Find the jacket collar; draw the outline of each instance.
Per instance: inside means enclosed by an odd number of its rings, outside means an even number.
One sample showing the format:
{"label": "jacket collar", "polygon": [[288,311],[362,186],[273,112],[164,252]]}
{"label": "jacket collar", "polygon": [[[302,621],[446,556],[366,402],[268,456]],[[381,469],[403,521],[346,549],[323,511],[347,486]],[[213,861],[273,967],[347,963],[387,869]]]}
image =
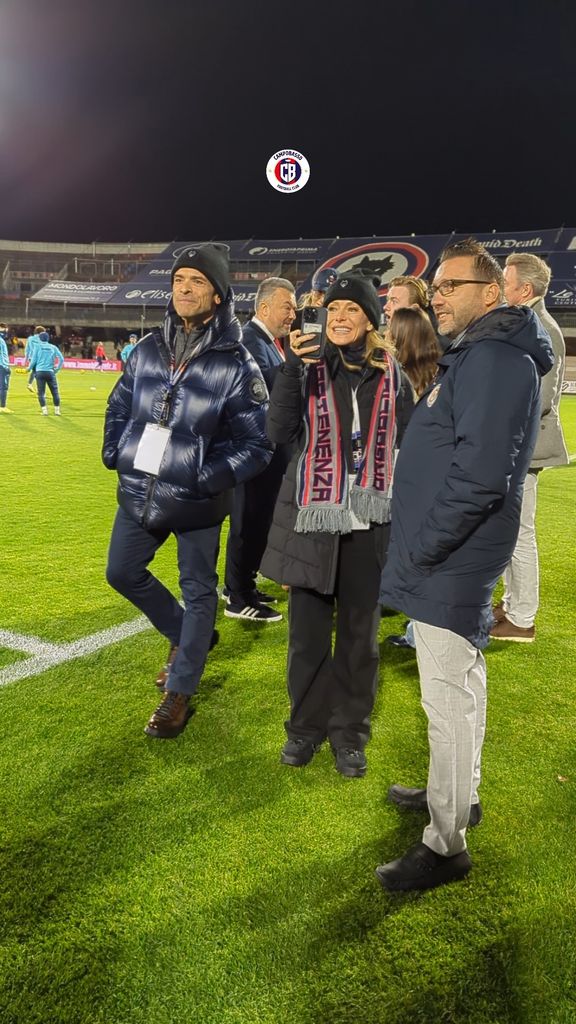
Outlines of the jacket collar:
{"label": "jacket collar", "polygon": [[[241,326],[235,314],[233,295],[230,288],[223,302],[218,308],[214,316],[206,325],[206,329],[200,340],[200,347],[196,349],[196,357],[209,348],[221,350],[235,348],[242,340]],[[182,322],[175,310],[170,298],[164,319],[163,338],[169,352],[173,351],[174,336],[176,329]]]}

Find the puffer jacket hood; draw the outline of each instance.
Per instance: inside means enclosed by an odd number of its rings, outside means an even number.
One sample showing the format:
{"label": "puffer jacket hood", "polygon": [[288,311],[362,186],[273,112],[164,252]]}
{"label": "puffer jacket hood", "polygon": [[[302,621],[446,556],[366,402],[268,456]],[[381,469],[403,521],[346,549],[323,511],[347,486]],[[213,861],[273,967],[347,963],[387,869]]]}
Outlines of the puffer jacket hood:
{"label": "puffer jacket hood", "polygon": [[440,359],[440,365],[445,365],[444,358],[454,351],[460,351],[477,343],[485,338],[518,348],[532,357],[542,377],[553,367],[554,356],[549,336],[538,317],[531,308],[523,306],[501,306],[477,320],[466,332],[459,344],[448,349],[444,357]]}
{"label": "puffer jacket hood", "polygon": [[[200,348],[195,353],[196,357],[210,347],[220,349],[235,348],[242,340],[242,331],[240,323],[235,314],[234,304],[232,291],[229,289],[224,300],[217,308],[216,312],[206,326],[206,330],[202,336]],[[172,298],[170,298],[167,305],[163,327],[163,336],[166,347],[169,353],[173,352],[175,332],[182,322],[174,307]]]}

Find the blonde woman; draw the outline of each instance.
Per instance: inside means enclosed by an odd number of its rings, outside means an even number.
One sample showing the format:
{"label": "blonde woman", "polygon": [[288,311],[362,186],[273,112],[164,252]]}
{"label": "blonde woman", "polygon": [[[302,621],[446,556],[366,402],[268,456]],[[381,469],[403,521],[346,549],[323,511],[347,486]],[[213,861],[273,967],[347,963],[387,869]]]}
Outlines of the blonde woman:
{"label": "blonde woman", "polygon": [[[346,777],[363,777],[367,767],[364,749],[370,734],[370,718],[376,693],[378,674],[379,581],[388,543],[390,499],[394,454],[413,406],[411,390],[395,359],[390,345],[378,332],[381,314],[380,298],[371,280],[353,273],[337,279],[323,298],[328,314],[326,350],[322,359],[314,359],[317,349],[312,336],[292,331],[287,361],[278,373],[271,396],[268,424],[269,437],[276,443],[294,443],[296,449],[282,483],[261,571],[267,576],[290,586],[289,642],[287,676],[291,715],[286,723],[287,740],[280,755],[282,763],[295,767],[305,766],[327,738],[335,756],[337,770]],[[335,641],[331,644],[335,610]]]}

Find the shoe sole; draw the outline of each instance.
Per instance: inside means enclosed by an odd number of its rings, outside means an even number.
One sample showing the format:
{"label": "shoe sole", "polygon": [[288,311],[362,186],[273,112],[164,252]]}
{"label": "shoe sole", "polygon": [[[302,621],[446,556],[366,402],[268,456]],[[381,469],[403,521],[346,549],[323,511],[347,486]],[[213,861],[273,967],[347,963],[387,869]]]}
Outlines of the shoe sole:
{"label": "shoe sole", "polygon": [[507,642],[526,643],[531,643],[535,641],[535,637],[522,637],[506,636],[508,637],[500,636],[495,636],[491,634],[489,639],[494,640]]}
{"label": "shoe sole", "polygon": [[360,778],[366,776],[367,768],[359,769],[361,768],[350,769],[352,768],[340,768],[336,767],[336,771],[342,776],[348,778]]}
{"label": "shoe sole", "polygon": [[184,722],[180,727],[167,727],[163,729],[154,728],[147,725],[144,730],[145,734],[152,738],[163,739],[170,739],[177,738],[185,729],[189,720],[194,713],[192,709],[188,709],[188,713]]}
{"label": "shoe sole", "polygon": [[270,617],[263,618],[259,618],[257,614],[253,615],[247,615],[243,613],[237,613],[232,611],[228,608],[224,608],[224,616],[249,622],[254,622],[264,624],[269,624],[274,622],[278,622],[282,620],[282,615],[274,615]]}
{"label": "shoe sole", "polygon": [[468,862],[460,867],[453,864],[443,870],[436,873],[432,883],[427,873],[409,880],[397,880],[389,878],[385,874],[381,874],[380,869],[376,868],[375,873],[379,882],[384,889],[392,892],[417,890],[422,891],[434,888],[457,881],[463,880],[470,872],[472,864]]}

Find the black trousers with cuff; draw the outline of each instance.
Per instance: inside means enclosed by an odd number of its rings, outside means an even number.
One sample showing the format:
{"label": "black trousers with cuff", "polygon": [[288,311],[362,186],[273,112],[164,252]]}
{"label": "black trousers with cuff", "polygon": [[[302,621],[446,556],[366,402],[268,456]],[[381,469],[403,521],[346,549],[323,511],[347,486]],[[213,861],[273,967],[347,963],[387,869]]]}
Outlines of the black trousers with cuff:
{"label": "black trousers with cuff", "polygon": [[[379,661],[377,634],[380,621],[379,588],[382,565],[376,551],[375,529],[340,536],[335,592],[328,596],[313,590],[293,587],[290,592],[288,671],[288,688],[291,708],[290,719],[284,724],[289,738],[303,738],[319,744],[328,737],[332,748],[347,747],[363,750],[370,736],[370,718],[377,692]],[[335,620],[334,646],[332,640],[334,616]]]}

